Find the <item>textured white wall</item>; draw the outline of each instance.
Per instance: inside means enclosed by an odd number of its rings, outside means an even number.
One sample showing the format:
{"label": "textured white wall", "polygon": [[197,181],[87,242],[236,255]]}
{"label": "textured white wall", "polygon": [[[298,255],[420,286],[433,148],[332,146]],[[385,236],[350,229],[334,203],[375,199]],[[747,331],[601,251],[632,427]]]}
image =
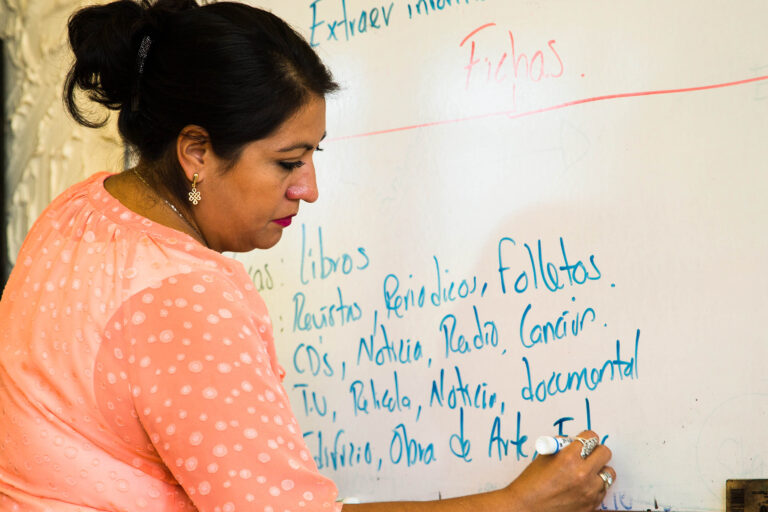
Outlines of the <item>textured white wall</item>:
{"label": "textured white wall", "polygon": [[123,161],[121,144],[115,128],[115,115],[107,127],[99,130],[88,129],[78,125],[66,114],[61,98],[62,85],[72,58],[66,40],[66,23],[72,12],[86,3],[81,1],[67,0],[0,0],[0,35],[6,42],[6,122],[6,147],[8,156],[6,182],[8,217],[9,259],[13,263],[23,240],[31,225],[46,205],[66,187],[99,170],[121,170]]}

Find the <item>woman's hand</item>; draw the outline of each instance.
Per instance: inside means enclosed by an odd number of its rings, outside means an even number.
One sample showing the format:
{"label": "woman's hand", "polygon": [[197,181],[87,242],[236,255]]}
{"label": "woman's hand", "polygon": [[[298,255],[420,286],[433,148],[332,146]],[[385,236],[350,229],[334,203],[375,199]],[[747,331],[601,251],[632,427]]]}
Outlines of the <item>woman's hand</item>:
{"label": "woman's hand", "polygon": [[[512,508],[516,510],[518,506],[526,512],[582,512],[593,511],[599,506],[607,491],[607,484],[599,474],[605,471],[612,481],[616,478],[615,470],[606,465],[611,457],[611,450],[600,444],[585,458],[581,458],[582,443],[576,440],[554,455],[539,455],[523,472],[519,477],[502,491],[508,493]],[[577,436],[582,439],[597,438],[597,434],[591,431],[584,431]]]}
{"label": "woman's hand", "polygon": [[[581,458],[582,443],[574,441],[555,455],[539,455],[523,472],[519,477],[505,488],[495,491],[437,501],[386,502],[343,506],[343,512],[534,512],[591,512],[597,509],[605,495],[608,485],[599,474],[604,471],[612,480],[616,477],[614,470],[606,465],[612,455],[607,447],[599,445],[585,458]],[[599,438],[593,431],[585,431],[577,436],[583,439]]]}

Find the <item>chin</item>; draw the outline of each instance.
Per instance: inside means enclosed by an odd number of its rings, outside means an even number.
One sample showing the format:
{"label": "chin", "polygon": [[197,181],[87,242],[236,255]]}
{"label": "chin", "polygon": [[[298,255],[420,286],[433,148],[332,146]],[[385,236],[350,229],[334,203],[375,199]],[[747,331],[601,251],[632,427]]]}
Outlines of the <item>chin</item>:
{"label": "chin", "polygon": [[257,249],[263,250],[272,248],[279,242],[282,236],[282,231],[275,236],[265,237],[258,237],[255,239],[247,242],[244,240],[239,241],[243,243],[243,247],[234,252],[248,252]]}

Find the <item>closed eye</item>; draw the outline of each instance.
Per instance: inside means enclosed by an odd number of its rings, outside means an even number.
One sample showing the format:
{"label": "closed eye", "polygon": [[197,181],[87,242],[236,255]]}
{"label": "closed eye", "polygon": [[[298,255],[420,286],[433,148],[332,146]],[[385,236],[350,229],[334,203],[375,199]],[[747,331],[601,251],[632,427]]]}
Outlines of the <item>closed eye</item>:
{"label": "closed eye", "polygon": [[[289,171],[292,171],[298,168],[303,166],[305,162],[303,161],[284,161],[282,162],[278,162],[280,166]],[[316,151],[320,152],[324,150],[319,145],[311,149],[312,151]]]}
{"label": "closed eye", "polygon": [[292,171],[303,166],[305,162],[301,161],[296,161],[290,162],[285,161],[281,162],[278,162],[281,167],[288,171]]}

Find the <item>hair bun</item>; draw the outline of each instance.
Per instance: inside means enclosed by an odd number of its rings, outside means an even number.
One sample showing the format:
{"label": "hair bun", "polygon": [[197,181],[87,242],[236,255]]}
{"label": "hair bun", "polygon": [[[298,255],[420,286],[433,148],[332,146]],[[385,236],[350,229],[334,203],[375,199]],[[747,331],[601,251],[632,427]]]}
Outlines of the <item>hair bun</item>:
{"label": "hair bun", "polygon": [[64,88],[64,101],[74,119],[85,126],[96,127],[104,125],[108,116],[98,120],[91,120],[78,104],[75,98],[76,88],[86,92],[89,99],[97,102],[112,110],[118,110],[132,101],[138,76],[138,51],[145,34],[161,30],[166,21],[173,13],[198,8],[196,0],[160,0],[152,5],[147,1],[118,0],[107,4],[86,7],[76,12],[70,19],[68,25],[69,42],[76,59],[68,74]]}
{"label": "hair bun", "polygon": [[193,9],[199,7],[199,6],[195,0],[158,0],[153,4],[147,6],[149,11],[160,10],[168,12],[178,12]]}
{"label": "hair bun", "polygon": [[167,23],[168,18],[177,13],[198,8],[199,6],[195,0],[159,0],[150,5],[146,0],[142,0],[145,8],[144,20],[155,30],[162,30],[163,26]]}

